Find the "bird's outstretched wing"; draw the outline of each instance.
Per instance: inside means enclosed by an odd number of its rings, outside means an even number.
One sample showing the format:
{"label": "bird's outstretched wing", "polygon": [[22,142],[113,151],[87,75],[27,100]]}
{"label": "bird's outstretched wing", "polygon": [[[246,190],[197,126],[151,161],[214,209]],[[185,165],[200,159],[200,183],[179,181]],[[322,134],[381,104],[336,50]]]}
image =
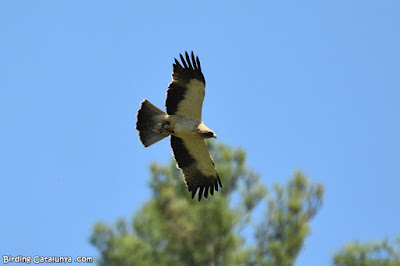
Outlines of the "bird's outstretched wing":
{"label": "bird's outstretched wing", "polygon": [[193,52],[191,52],[191,58],[186,51],[185,54],[185,59],[180,53],[180,57],[182,64],[176,59],[173,65],[172,81],[168,87],[166,103],[166,110],[169,115],[179,115],[195,121],[201,122],[201,118],[202,106],[205,94],[205,80],[201,70],[200,62],[198,57],[195,57]]}
{"label": "bird's outstretched wing", "polygon": [[192,194],[193,199],[197,191],[199,188],[198,199],[200,201],[203,194],[207,198],[209,191],[212,196],[215,190],[218,191],[219,186],[222,187],[222,183],[216,170],[212,159],[209,154],[208,150],[204,141],[202,138],[191,138],[188,140],[182,139],[171,135],[171,144],[176,162],[179,168],[182,170],[187,187]]}

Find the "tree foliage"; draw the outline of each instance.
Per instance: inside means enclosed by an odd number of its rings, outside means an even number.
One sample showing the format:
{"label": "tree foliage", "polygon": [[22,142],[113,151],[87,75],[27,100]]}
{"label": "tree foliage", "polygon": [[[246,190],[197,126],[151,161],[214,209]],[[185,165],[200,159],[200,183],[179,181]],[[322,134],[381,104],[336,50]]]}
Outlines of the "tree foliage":
{"label": "tree foliage", "polygon": [[[109,225],[99,222],[95,224],[90,241],[100,252],[99,265],[268,265],[292,265],[302,247],[305,239],[310,232],[309,223],[322,206],[323,186],[310,184],[307,178],[298,171],[286,186],[275,185],[272,193],[268,196],[267,189],[260,181],[259,175],[247,168],[245,151],[224,145],[217,145],[207,142],[223,184],[223,189],[201,202],[192,200],[182,179],[181,173],[172,159],[170,165],[151,164],[151,186],[153,196],[134,217],[132,221],[118,220],[115,225]],[[257,206],[266,207],[265,215],[262,221],[254,221],[252,216]],[[244,236],[243,230],[254,225],[254,237]],[[255,245],[245,244],[245,239],[255,243]]]}
{"label": "tree foliage", "polygon": [[296,172],[292,180],[290,180],[287,186],[283,187],[276,185],[274,187],[275,196],[268,199],[268,208],[266,212],[265,219],[258,227],[256,233],[258,255],[260,256],[259,261],[266,265],[293,265],[295,260],[303,246],[304,240],[310,232],[309,222],[316,214],[322,204],[323,188],[321,185],[310,186],[307,180],[300,172]]}
{"label": "tree foliage", "polygon": [[398,237],[397,240],[392,243],[390,241],[386,240],[368,243],[362,243],[356,242],[347,244],[339,251],[334,255],[333,259],[335,265],[358,266],[396,266],[400,265],[400,237]]}

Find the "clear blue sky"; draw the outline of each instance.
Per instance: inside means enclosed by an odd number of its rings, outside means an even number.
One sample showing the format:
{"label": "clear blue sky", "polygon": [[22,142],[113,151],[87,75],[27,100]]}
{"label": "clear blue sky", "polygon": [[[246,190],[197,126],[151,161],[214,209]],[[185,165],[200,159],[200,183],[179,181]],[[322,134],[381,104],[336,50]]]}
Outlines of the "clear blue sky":
{"label": "clear blue sky", "polygon": [[0,167],[1,185],[0,254],[56,256],[99,256],[88,240],[95,221],[113,222],[120,217],[130,218],[150,196],[148,166],[153,161],[168,162],[172,155],[167,139],[145,150],[140,143],[134,126],[136,112],[145,97],[160,107],[164,107],[165,93],[171,78],[173,58],[186,50],[193,50],[199,55],[207,84],[203,115],[204,122],[217,133],[219,141],[245,149],[248,156],[248,165],[262,176],[262,181],[268,186],[276,182],[285,183],[296,169],[302,170],[314,182],[322,183],[326,187],[325,205],[312,223],[312,231],[296,265],[331,265],[331,255],[348,240],[372,241],[400,234],[400,151],[400,1],[265,1],[244,3],[236,1],[189,3],[185,1],[153,1],[144,5],[131,1],[89,1],[1,1],[0,6]]}

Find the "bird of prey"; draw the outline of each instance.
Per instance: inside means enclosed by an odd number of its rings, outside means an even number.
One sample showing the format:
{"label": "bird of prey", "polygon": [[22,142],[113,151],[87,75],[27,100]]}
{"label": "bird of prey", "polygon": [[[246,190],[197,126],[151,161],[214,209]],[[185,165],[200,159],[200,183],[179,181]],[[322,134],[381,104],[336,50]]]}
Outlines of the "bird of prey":
{"label": "bird of prey", "polygon": [[181,63],[176,59],[173,65],[172,82],[168,85],[167,96],[165,103],[166,107],[166,112],[158,108],[145,99],[142,103],[137,115],[137,119],[136,128],[139,132],[139,137],[142,144],[147,147],[159,141],[168,136],[171,136],[170,142],[178,168],[182,170],[187,187],[193,199],[198,189],[198,200],[200,201],[203,195],[207,198],[209,191],[212,196],[215,190],[218,191],[219,185],[222,189],[222,184],[213,161],[208,152],[204,139],[209,138],[216,138],[215,133],[203,124],[201,115],[203,102],[205,94],[205,80],[201,70],[199,58],[192,52],[190,57],[185,51],[185,57],[180,54]]}

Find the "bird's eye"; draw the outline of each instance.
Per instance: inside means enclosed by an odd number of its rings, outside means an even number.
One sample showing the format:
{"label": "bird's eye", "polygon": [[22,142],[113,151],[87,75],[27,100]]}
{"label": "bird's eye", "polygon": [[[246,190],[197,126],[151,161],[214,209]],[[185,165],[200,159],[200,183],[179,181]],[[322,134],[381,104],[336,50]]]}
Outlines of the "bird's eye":
{"label": "bird's eye", "polygon": [[214,133],[212,132],[207,132],[202,134],[204,135],[202,136],[210,138],[214,137]]}

